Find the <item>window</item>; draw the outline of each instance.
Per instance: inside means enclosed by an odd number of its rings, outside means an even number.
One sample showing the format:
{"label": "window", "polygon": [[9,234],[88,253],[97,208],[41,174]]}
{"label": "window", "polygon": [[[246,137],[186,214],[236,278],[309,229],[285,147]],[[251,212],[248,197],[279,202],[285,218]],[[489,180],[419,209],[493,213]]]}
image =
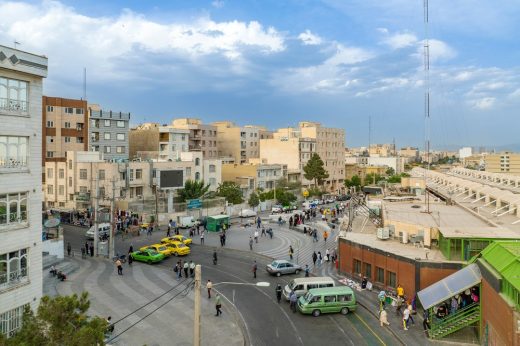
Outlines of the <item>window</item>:
{"label": "window", "polygon": [[383,283],[385,282],[384,277],[384,269],[379,267],[376,267],[376,279],[375,281],[379,283]]}
{"label": "window", "polygon": [[24,81],[9,79],[4,77],[0,77],[0,109],[6,110],[12,112],[28,112],[28,83]]}
{"label": "window", "polygon": [[216,172],[216,166],[212,164],[210,164],[209,167],[209,172],[212,173]]}
{"label": "window", "polygon": [[397,286],[396,273],[389,271],[387,271],[387,280],[386,285],[389,287],[395,287]]}
{"label": "window", "polygon": [[58,193],[60,196],[64,196],[65,192],[64,193],[65,189],[64,191],[64,185],[59,185],[58,192]]}
{"label": "window", "polygon": [[191,178],[191,167],[186,167],[186,169],[185,174],[187,178],[188,176],[188,180],[190,176]]}
{"label": "window", "polygon": [[125,121],[117,121],[116,126],[120,128],[124,128],[125,126]]}
{"label": "window", "polygon": [[48,144],[49,143],[54,143],[54,137],[50,136],[46,136]]}
{"label": "window", "polygon": [[28,137],[6,136],[0,136],[0,168],[16,168],[23,167],[27,166],[28,154]]}
{"label": "window", "polygon": [[111,138],[111,133],[107,132],[105,132],[104,135],[104,139],[106,140],[110,140]]}
{"label": "window", "polygon": [[13,336],[22,326],[23,319],[23,315],[27,304],[26,304],[0,314],[0,333],[9,337]]}
{"label": "window", "polygon": [[116,149],[116,153],[121,154],[125,153],[125,147],[123,146],[117,146]]}
{"label": "window", "polygon": [[134,196],[134,188],[133,187],[129,189],[130,193],[130,198],[133,198]]}
{"label": "window", "polygon": [[198,180],[196,181],[200,180],[200,172],[196,172],[195,175],[195,180]]}
{"label": "window", "polygon": [[131,169],[129,171],[129,180],[132,181],[134,180],[134,171],[135,170]]}
{"label": "window", "polygon": [[116,137],[118,141],[124,141],[125,139],[125,134],[123,133],[118,133]]}
{"label": "window", "polygon": [[136,196],[139,197],[143,195],[143,187],[139,186],[141,187],[136,187]]}
{"label": "window", "polygon": [[72,160],[69,160],[68,163],[69,169],[72,169]]}
{"label": "window", "polygon": [[136,169],[135,172],[135,179],[142,179],[142,169]]}
{"label": "window", "polygon": [[54,152],[50,151],[47,151],[46,153],[46,157],[49,158],[53,158],[54,156]]}
{"label": "window", "polygon": [[336,295],[326,295],[328,296],[324,296],[324,302],[327,303],[331,303],[336,302]]}
{"label": "window", "polygon": [[105,170],[102,169],[98,171],[98,174],[99,180],[105,180]]}
{"label": "window", "polygon": [[46,123],[46,127],[49,128],[53,128],[54,126],[54,125],[53,121],[47,121]]}
{"label": "window", "polygon": [[342,295],[338,295],[337,297],[339,302],[344,302],[353,300],[352,299],[352,295],[350,294],[344,294]]}
{"label": "window", "polygon": [[69,187],[72,187],[72,177],[69,177],[68,181],[69,185]]}
{"label": "window", "polygon": [[48,168],[47,171],[47,178],[52,179],[53,177],[53,170],[52,168]]}
{"label": "window", "polygon": [[53,112],[54,110],[53,111],[53,106],[47,106],[47,112]]}
{"label": "window", "polygon": [[209,183],[211,186],[215,186],[216,184],[216,178],[209,178]]}
{"label": "window", "polygon": [[68,108],[65,108],[65,113],[68,114],[72,114],[74,113],[74,109],[70,107],[66,107]]}
{"label": "window", "polygon": [[99,187],[99,197],[104,197],[105,195],[105,188],[103,187]]}
{"label": "window", "polygon": [[367,263],[364,263],[364,267],[365,271],[364,272],[364,276],[368,278],[369,279],[371,279],[372,275],[371,264]]}
{"label": "window", "polygon": [[76,143],[84,143],[83,137],[76,137]]}
{"label": "window", "polygon": [[104,126],[106,127],[110,127],[111,125],[111,121],[109,120],[104,120]]}
{"label": "window", "polygon": [[356,259],[354,259],[354,273],[360,275],[361,273],[361,261],[360,261]]}
{"label": "window", "polygon": [[0,194],[0,226],[2,225],[18,223],[23,223],[27,221],[27,192],[22,193]]}
{"label": "window", "polygon": [[87,180],[87,169],[80,169],[79,174],[79,179],[83,180]]}
{"label": "window", "polygon": [[99,120],[97,119],[91,119],[91,127],[95,128],[99,128]]}
{"label": "window", "polygon": [[111,153],[111,147],[109,146],[105,146],[104,149],[104,153]]}
{"label": "window", "polygon": [[59,169],[59,179],[64,179],[64,169]]}
{"label": "window", "polygon": [[84,109],[80,108],[76,108],[75,111],[76,114],[79,115],[83,115],[84,113]]}
{"label": "window", "polygon": [[195,166],[199,166],[200,164],[200,158],[196,158],[195,161]]}
{"label": "window", "polygon": [[53,194],[53,185],[47,185],[47,193],[49,194]]}
{"label": "window", "polygon": [[79,189],[80,193],[87,193],[87,187],[85,186],[80,186]]}
{"label": "window", "polygon": [[64,139],[65,143],[70,143],[71,139],[70,137],[65,137]]}
{"label": "window", "polygon": [[70,122],[65,122],[64,124],[64,128],[70,128],[71,126]]}

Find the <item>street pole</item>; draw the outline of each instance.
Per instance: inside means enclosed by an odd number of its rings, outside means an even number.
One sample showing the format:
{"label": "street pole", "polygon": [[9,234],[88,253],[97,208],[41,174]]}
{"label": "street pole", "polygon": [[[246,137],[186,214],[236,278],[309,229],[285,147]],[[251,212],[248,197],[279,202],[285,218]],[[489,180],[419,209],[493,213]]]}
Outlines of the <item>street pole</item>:
{"label": "street pole", "polygon": [[94,256],[98,256],[99,235],[98,224],[98,220],[99,198],[99,179],[95,179],[95,194],[94,217]]}
{"label": "street pole", "polygon": [[200,291],[201,287],[201,265],[199,264],[195,266],[194,297],[194,319],[193,342],[193,346],[200,346],[200,327],[201,293]]}
{"label": "street pole", "polygon": [[112,181],[112,195],[110,213],[110,218],[111,228],[109,240],[109,259],[113,258],[114,254],[115,244],[115,234],[114,236],[115,228],[115,219],[114,215],[115,205],[115,178],[113,178]]}

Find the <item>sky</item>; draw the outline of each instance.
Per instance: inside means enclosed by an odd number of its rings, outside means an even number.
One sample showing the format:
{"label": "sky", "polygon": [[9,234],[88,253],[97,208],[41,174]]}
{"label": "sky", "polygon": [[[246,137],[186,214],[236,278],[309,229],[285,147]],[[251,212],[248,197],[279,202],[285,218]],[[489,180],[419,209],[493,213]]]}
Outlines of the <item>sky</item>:
{"label": "sky", "polygon": [[[198,117],[204,122],[231,120],[241,125],[263,125],[271,129],[296,125],[298,121],[318,121],[324,126],[345,128],[347,146],[367,146],[369,139],[369,117],[371,121],[371,143],[395,142],[398,147],[410,145],[424,147],[425,127],[424,95],[428,84],[430,89],[430,132],[432,148],[440,148],[466,145],[496,147],[519,143],[520,113],[520,7],[516,0],[487,1],[483,0],[429,0],[429,25],[425,27],[423,17],[423,0],[176,0],[160,1],[120,0],[0,1],[0,45],[13,46],[14,41],[20,42],[19,49],[45,55],[49,58],[49,75],[44,84],[44,95],[80,99],[83,95],[83,68],[87,69],[87,100],[108,110],[130,112],[133,124],[149,121],[165,124],[177,117]],[[430,47],[430,65],[429,82],[425,79],[423,49],[426,36]]]}

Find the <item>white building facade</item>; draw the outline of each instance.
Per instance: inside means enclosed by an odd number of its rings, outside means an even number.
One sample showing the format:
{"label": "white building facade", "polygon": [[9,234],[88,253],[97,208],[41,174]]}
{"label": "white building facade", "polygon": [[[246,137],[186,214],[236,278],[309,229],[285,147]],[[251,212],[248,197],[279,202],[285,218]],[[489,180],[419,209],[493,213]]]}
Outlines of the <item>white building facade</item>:
{"label": "white building facade", "polygon": [[42,293],[42,167],[42,81],[47,75],[47,58],[0,45],[0,231],[0,333],[10,336],[21,327],[23,310],[28,304],[34,311],[39,303]]}

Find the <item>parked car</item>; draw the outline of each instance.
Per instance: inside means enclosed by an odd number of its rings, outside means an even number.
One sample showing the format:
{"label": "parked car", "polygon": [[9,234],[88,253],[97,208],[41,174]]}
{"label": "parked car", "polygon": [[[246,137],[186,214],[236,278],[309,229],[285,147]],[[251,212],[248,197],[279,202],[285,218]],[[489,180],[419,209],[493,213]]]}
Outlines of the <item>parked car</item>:
{"label": "parked car", "polygon": [[245,218],[250,217],[254,217],[258,214],[256,212],[250,209],[244,209],[239,212],[239,217]]}
{"label": "parked car", "polygon": [[[109,235],[111,227],[109,223],[100,223],[102,224],[98,224],[98,237],[100,238],[109,237]],[[95,235],[95,225],[94,225],[86,232],[85,237],[88,239],[94,239]]]}
{"label": "parked car", "polygon": [[167,257],[167,256],[171,256],[173,253],[173,251],[164,244],[151,244],[153,245],[145,246],[140,248],[140,251],[144,251],[147,249],[151,249]]}
{"label": "parked car", "polygon": [[174,236],[163,238],[161,239],[161,243],[176,242],[180,242],[186,244],[184,245],[188,245],[192,244],[192,239],[190,238],[185,237],[181,235],[174,235]]}
{"label": "parked car", "polygon": [[274,213],[281,213],[285,210],[283,210],[283,206],[281,205],[273,205],[271,212]]}
{"label": "parked car", "polygon": [[162,261],[165,257],[164,255],[159,253],[154,250],[150,249],[144,249],[143,251],[139,250],[132,253],[130,255],[134,261],[138,261],[148,263],[148,264],[155,263]]}
{"label": "parked car", "polygon": [[163,243],[163,244],[170,249],[174,256],[181,256],[190,254],[191,251],[190,248],[183,243],[178,241],[167,241],[169,242]]}
{"label": "parked car", "polygon": [[338,197],[337,200],[338,201],[347,201],[351,199],[351,196],[349,195],[342,195]]}
{"label": "parked car", "polygon": [[280,276],[284,274],[298,274],[302,269],[300,265],[296,264],[293,263],[286,260],[276,260],[266,266],[266,268],[267,272],[272,275]]}

